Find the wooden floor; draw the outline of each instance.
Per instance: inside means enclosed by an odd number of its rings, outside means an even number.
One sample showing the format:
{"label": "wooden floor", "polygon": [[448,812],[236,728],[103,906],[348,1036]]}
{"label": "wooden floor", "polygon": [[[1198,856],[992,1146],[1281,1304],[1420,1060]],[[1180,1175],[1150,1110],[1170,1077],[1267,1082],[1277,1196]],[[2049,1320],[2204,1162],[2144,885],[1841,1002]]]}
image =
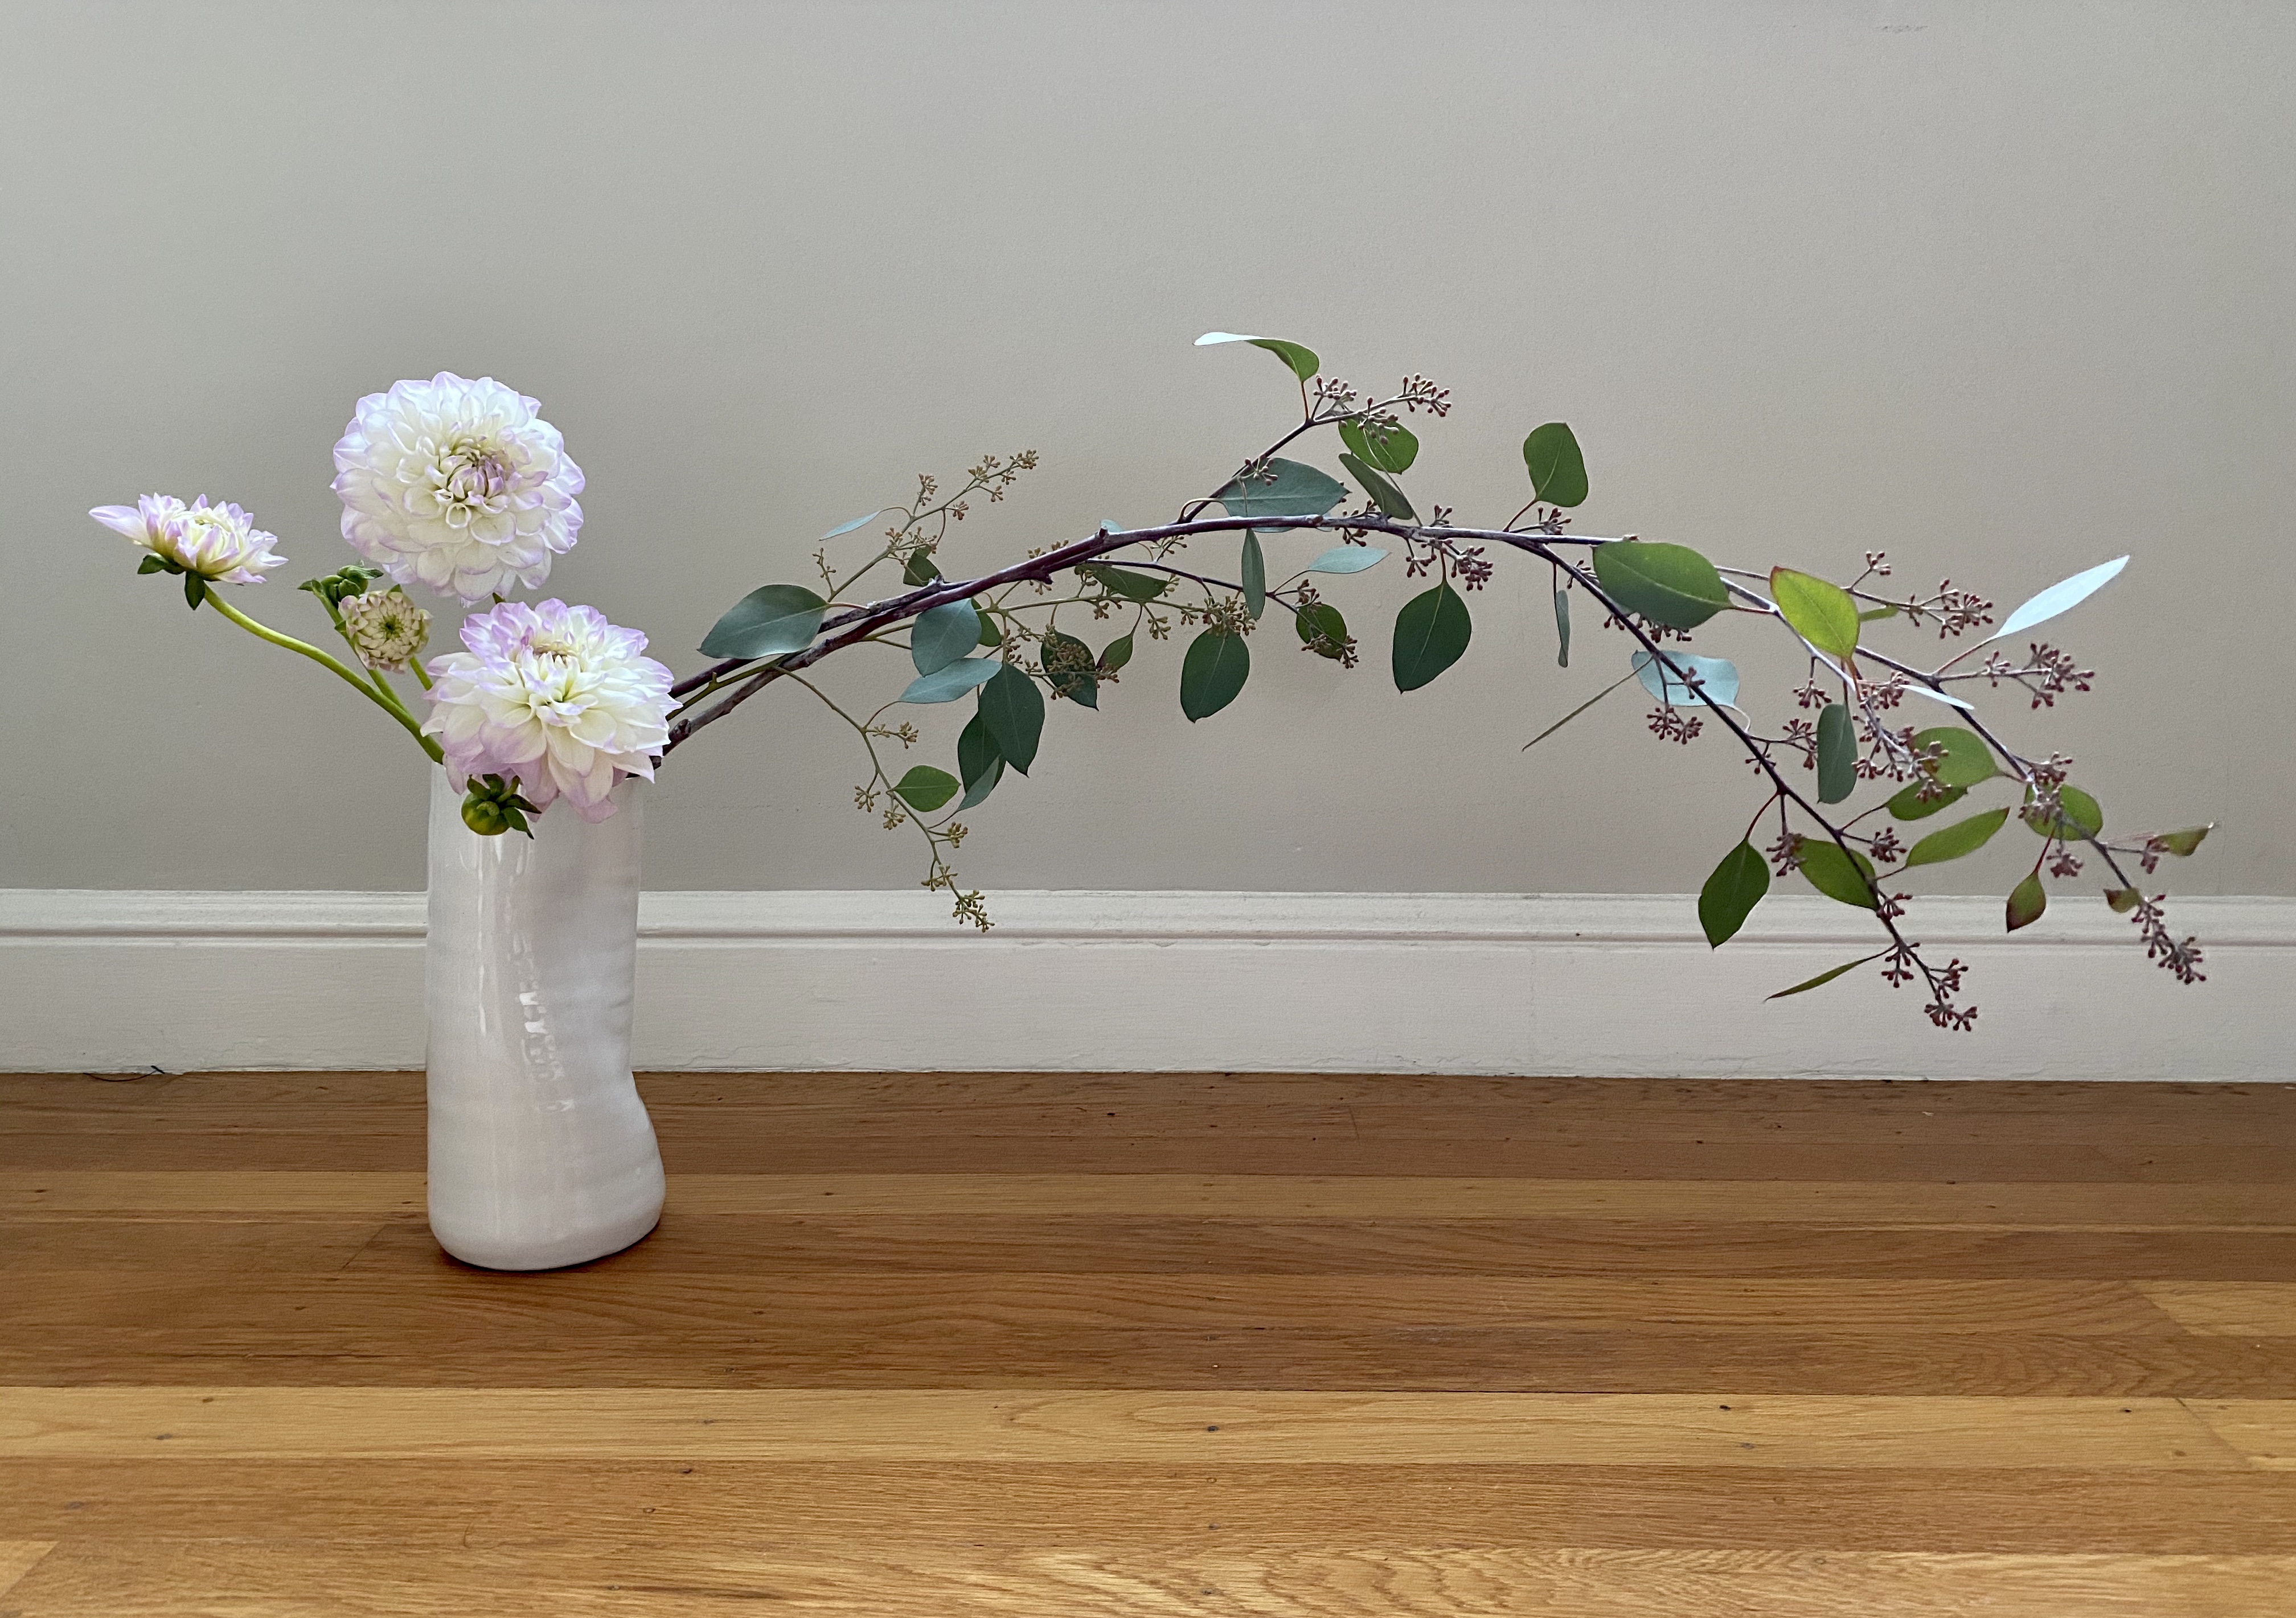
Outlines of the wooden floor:
{"label": "wooden floor", "polygon": [[554,1275],[487,1275],[443,1259],[424,1230],[419,1075],[0,1077],[0,1615],[106,1618],[660,1614],[1650,1614],[2288,1615],[2296,1593],[2296,1087],[1718,1083],[1423,1078],[662,1075],[644,1081],[672,1175],[661,1230],[626,1255]]}

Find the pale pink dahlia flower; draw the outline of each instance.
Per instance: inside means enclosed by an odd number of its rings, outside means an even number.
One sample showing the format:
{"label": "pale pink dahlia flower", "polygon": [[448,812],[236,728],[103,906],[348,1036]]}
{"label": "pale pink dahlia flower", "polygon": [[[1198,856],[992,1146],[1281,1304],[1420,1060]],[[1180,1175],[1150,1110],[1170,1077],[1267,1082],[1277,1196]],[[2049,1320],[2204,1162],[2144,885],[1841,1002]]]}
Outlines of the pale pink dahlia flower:
{"label": "pale pink dahlia flower", "polygon": [[401,586],[417,584],[474,604],[518,584],[537,588],[549,574],[552,559],[573,547],[584,516],[576,497],[586,482],[554,428],[537,415],[537,402],[489,379],[469,380],[443,372],[429,381],[401,380],[386,392],[365,396],[334,451],[343,537]]}
{"label": "pale pink dahlia flower", "polygon": [[263,572],[283,564],[286,559],[271,552],[276,535],[254,528],[250,514],[234,504],[210,505],[203,494],[189,504],[171,495],[152,494],[141,497],[136,506],[103,506],[91,509],[90,517],[135,542],[174,568],[215,583],[261,584]]}
{"label": "pale pink dahlia flower", "polygon": [[430,660],[432,711],[422,730],[439,740],[451,783],[460,790],[472,775],[496,774],[517,780],[520,795],[542,809],[562,793],[584,820],[601,821],[615,813],[609,794],[625,774],[652,779],[654,761],[666,742],[671,674],[662,664],[640,655],[648,641],[640,631],[612,625],[596,609],[551,600],[532,606],[511,601],[463,620],[460,635],[467,650]]}

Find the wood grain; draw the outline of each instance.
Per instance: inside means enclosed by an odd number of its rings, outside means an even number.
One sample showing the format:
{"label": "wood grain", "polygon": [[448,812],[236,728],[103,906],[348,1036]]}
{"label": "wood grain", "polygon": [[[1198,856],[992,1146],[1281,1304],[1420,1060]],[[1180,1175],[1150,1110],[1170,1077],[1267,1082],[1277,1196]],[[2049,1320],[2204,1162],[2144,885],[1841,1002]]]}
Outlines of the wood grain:
{"label": "wood grain", "polygon": [[0,1075],[0,1615],[90,1618],[720,1614],[739,1602],[833,1614],[2281,1614],[2296,1583],[2296,1086],[1702,1083],[1294,1075],[645,1075],[673,1184],[661,1230],[627,1254],[552,1275],[489,1276],[442,1258],[422,1224],[421,1075]]}

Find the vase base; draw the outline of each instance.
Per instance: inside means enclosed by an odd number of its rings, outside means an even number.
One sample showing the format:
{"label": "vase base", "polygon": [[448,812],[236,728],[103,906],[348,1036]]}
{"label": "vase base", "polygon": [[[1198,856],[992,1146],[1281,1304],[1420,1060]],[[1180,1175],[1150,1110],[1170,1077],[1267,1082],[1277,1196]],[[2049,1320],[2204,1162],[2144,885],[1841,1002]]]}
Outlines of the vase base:
{"label": "vase base", "polygon": [[446,1230],[435,1219],[430,1226],[435,1239],[448,1256],[471,1267],[499,1271],[538,1271],[578,1266],[621,1253],[641,1242],[659,1226],[662,1200],[656,1197],[651,1208],[635,1211],[630,1216],[600,1226],[529,1238],[506,1239],[501,1236]]}

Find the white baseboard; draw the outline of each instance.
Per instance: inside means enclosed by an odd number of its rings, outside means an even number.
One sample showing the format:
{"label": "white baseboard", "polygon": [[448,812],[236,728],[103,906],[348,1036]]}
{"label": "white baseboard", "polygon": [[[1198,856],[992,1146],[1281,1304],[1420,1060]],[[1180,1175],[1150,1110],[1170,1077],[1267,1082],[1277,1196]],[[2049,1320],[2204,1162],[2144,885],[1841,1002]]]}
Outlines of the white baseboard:
{"label": "white baseboard", "polygon": [[[919,892],[649,893],[642,907],[636,1064],[652,1069],[1338,1071],[1683,1076],[1854,1076],[2284,1081],[2296,1077],[2287,1032],[2296,1003],[2296,898],[2185,898],[2171,919],[2206,943],[2208,984],[2183,988],[2145,960],[2128,923],[2093,899],[2066,902],[2014,940],[2001,936],[1998,899],[1926,898],[1915,906],[1915,937],[1968,963],[1978,1032],[1948,1035],[1928,1026],[1916,989],[1889,990],[1868,968],[1813,994],[1771,1003],[1764,995],[1874,947],[1870,922],[1822,897],[1774,896],[1722,952],[1705,947],[1689,896],[1005,891],[993,896],[998,927],[985,938],[951,926],[943,902]],[[0,1069],[31,1071],[411,1068],[422,1063],[421,894],[0,891]]]}

